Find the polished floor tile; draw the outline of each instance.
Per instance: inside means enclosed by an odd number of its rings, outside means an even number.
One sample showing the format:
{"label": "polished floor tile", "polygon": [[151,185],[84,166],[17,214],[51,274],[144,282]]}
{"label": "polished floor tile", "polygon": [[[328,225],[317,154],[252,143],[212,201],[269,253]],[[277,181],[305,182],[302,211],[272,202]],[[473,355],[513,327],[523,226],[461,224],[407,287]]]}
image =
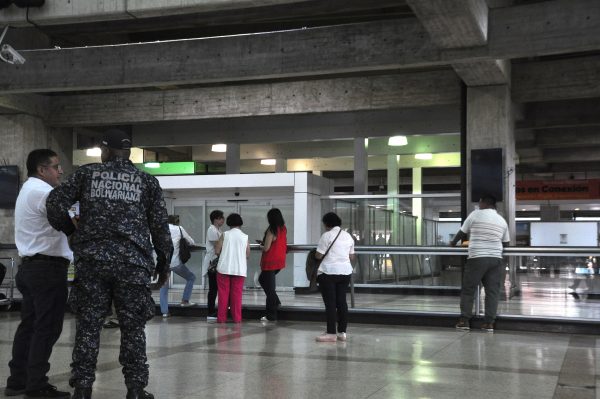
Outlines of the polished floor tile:
{"label": "polished floor tile", "polygon": [[[323,323],[282,321],[272,324],[263,324],[255,320],[247,320],[240,324],[213,324],[195,317],[173,317],[166,320],[158,317],[149,322],[146,329],[148,345],[147,350],[150,375],[148,390],[157,398],[240,398],[261,399],[306,398],[409,399],[420,398],[461,399],[477,398],[492,399],[527,398],[535,399],[600,398],[597,387],[600,380],[598,373],[600,343],[596,337],[564,334],[548,334],[500,331],[490,334],[477,331],[463,332],[447,328],[416,327],[381,325],[348,325],[348,342],[318,343],[313,339],[324,329]],[[126,391],[118,358],[120,339],[119,329],[102,331],[97,374],[93,397],[97,399],[124,398]],[[51,360],[50,381],[62,389],[68,389],[69,365],[75,330],[75,319],[69,315],[65,320],[63,333],[55,346]],[[13,336],[20,317],[17,312],[1,312],[0,320],[0,380],[6,381]]]}

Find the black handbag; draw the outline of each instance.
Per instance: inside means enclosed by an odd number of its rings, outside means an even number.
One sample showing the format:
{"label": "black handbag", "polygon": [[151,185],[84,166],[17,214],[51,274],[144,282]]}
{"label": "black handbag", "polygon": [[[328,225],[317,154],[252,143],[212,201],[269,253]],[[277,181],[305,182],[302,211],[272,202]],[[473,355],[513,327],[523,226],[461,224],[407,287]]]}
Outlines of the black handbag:
{"label": "black handbag", "polygon": [[219,256],[218,254],[215,258],[209,261],[209,266],[207,272],[213,274],[217,272],[217,268],[219,260]]}
{"label": "black handbag", "polygon": [[191,250],[190,245],[186,239],[184,238],[183,233],[181,227],[179,227],[181,235],[179,243],[179,257],[181,261],[181,263],[186,263],[191,257]]}
{"label": "black handbag", "polygon": [[328,253],[331,248],[339,236],[342,231],[340,227],[340,230],[333,241],[330,245],[321,259],[316,259],[316,254],[317,250],[313,249],[309,252],[306,260],[305,269],[308,281],[310,282],[309,289],[311,291],[315,291],[317,287],[317,281],[318,269],[322,261]]}

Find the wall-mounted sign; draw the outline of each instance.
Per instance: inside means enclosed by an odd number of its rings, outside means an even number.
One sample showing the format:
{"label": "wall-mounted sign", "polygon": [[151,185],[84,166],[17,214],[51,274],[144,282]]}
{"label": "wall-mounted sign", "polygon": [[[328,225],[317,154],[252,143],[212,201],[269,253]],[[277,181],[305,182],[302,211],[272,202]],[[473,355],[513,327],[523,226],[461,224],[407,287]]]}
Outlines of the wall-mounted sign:
{"label": "wall-mounted sign", "polygon": [[516,181],[516,200],[565,200],[588,199],[600,199],[600,179],[590,179],[588,180],[568,180],[546,181]]}

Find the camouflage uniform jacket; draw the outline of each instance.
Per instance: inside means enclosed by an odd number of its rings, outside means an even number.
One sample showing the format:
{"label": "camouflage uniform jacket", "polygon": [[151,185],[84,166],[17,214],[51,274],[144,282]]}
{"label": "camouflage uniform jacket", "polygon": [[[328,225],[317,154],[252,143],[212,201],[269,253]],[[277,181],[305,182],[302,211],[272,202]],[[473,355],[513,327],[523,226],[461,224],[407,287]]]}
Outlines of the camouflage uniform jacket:
{"label": "camouflage uniform jacket", "polygon": [[[153,246],[158,258],[158,263],[169,264],[173,248],[167,220],[167,213],[161,189],[156,178],[139,170],[128,160],[117,158],[103,163],[88,164],[79,168],[63,183],[54,189],[49,195],[46,203],[48,220],[55,229],[63,231],[67,234],[73,233],[70,243],[77,261],[86,261],[102,265],[134,265],[147,269],[149,276],[154,272]],[[76,230],[68,215],[68,209],[79,200],[80,217]]]}

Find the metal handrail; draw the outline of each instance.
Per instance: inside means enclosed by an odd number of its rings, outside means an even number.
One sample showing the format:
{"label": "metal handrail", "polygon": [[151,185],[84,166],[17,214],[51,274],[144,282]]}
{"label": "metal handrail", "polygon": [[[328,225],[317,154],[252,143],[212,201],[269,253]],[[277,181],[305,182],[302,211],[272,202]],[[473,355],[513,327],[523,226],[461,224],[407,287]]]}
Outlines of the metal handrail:
{"label": "metal handrail", "polygon": [[[451,255],[466,256],[469,250],[465,247],[424,246],[393,246],[371,245],[356,245],[354,251],[358,254],[379,254],[418,255]],[[600,247],[505,247],[502,253],[506,256],[588,256],[592,254],[600,254]],[[317,244],[288,244],[288,252],[306,252],[317,247]],[[201,251],[207,249],[203,245],[196,245],[191,248],[195,251]],[[251,250],[259,250],[261,247],[257,244],[250,244]]]}

